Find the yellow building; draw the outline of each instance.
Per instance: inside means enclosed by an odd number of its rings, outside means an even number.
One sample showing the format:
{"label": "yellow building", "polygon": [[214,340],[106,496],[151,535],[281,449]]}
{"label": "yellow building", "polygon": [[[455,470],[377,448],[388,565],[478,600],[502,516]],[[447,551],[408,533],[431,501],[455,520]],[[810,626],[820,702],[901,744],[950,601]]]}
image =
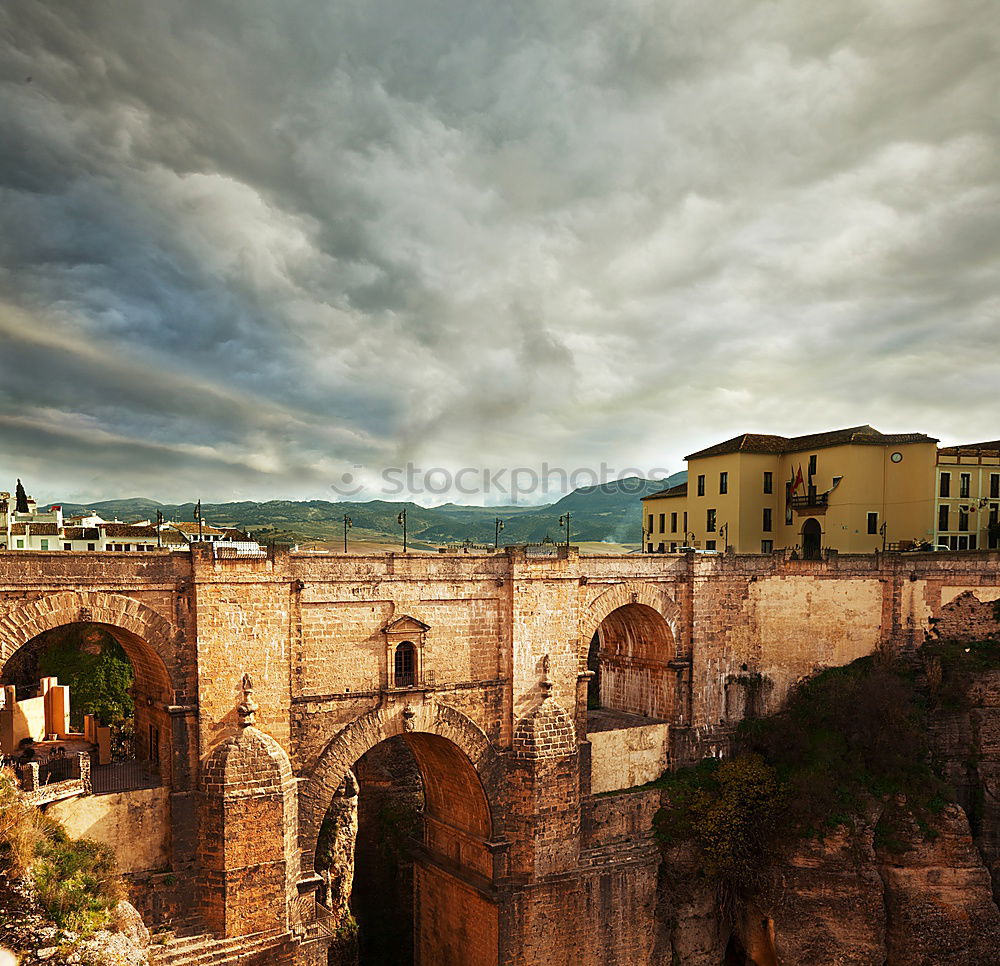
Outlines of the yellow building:
{"label": "yellow building", "polygon": [[935,506],[932,489],[937,459],[936,439],[920,434],[883,434],[868,425],[792,438],[747,433],[687,456],[689,482],[643,498],[645,552],[666,552],[684,547],[743,553],[766,553],[782,549],[798,549],[804,556],[817,557],[824,547],[847,553],[863,553],[932,541],[935,536]]}
{"label": "yellow building", "polygon": [[997,530],[1000,511],[1000,440],[942,448],[938,452],[935,486],[936,510],[934,543],[939,546],[945,545],[954,550],[1000,549],[1000,535]]}

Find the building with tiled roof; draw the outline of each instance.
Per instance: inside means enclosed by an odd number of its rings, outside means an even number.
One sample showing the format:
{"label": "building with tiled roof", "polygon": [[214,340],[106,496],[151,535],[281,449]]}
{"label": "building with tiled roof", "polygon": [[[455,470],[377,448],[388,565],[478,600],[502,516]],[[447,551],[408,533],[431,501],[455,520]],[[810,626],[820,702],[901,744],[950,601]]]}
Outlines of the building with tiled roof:
{"label": "building with tiled roof", "polygon": [[243,555],[258,553],[262,549],[240,530],[222,529],[209,524],[186,521],[163,523],[146,520],[134,522],[106,521],[96,514],[89,512],[63,520],[61,505],[55,505],[48,509],[39,510],[36,501],[26,494],[18,481],[17,499],[12,500],[9,492],[0,492],[0,550],[143,552],[188,550],[191,544],[200,540],[224,546]]}
{"label": "building with tiled roof", "polygon": [[705,550],[768,553],[778,550],[795,550],[807,557],[819,556],[824,548],[857,554],[936,541],[933,483],[938,456],[936,439],[921,433],[884,434],[868,424],[794,437],[766,434],[745,433],[689,454],[687,483],[643,498],[644,552],[667,552],[687,546]]}

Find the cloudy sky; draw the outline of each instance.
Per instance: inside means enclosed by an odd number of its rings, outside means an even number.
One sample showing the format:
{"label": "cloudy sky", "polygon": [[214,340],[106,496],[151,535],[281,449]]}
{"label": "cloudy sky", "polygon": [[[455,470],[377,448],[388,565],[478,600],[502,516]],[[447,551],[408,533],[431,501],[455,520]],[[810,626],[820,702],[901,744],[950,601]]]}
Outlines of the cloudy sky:
{"label": "cloudy sky", "polygon": [[162,499],[337,498],[331,485],[377,497],[383,467],[597,467],[677,470],[685,453],[744,431],[794,434],[868,422],[885,431],[923,431],[952,443],[1000,437],[1000,5],[994,0],[543,0],[138,0],[6,0],[0,7],[0,471],[3,490],[19,475],[41,501],[144,495]]}

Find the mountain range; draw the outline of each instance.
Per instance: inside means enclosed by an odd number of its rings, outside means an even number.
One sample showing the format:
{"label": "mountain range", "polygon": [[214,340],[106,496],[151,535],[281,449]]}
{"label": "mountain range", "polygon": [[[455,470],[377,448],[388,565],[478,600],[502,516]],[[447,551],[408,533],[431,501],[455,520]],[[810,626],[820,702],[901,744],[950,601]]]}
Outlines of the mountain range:
{"label": "mountain range", "polygon": [[[548,539],[558,542],[566,538],[558,518],[569,512],[572,542],[603,542],[638,546],[641,521],[641,497],[682,481],[686,474],[677,473],[662,481],[632,477],[598,485],[578,488],[552,504],[529,506],[475,506],[450,503],[428,508],[411,502],[371,501],[366,502],[296,501],[202,503],[202,517],[213,525],[250,531],[256,540],[298,543],[342,541],[345,514],[352,522],[351,540],[396,544],[402,539],[397,517],[406,508],[408,536],[412,545],[430,547],[458,543],[493,544],[497,517],[504,521],[500,544],[536,543]],[[90,510],[106,518],[129,522],[155,518],[158,510],[166,520],[187,521],[195,520],[195,503],[167,504],[139,497],[87,504],[62,504],[65,517]]]}

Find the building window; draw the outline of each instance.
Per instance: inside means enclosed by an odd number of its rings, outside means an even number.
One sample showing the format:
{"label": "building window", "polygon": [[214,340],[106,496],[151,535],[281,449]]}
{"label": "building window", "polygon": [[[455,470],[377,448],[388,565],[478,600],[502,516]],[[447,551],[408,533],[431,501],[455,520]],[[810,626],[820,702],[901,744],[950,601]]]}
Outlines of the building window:
{"label": "building window", "polygon": [[658,545],[657,553],[664,553],[665,551],[665,543],[661,541]]}
{"label": "building window", "polygon": [[706,513],[706,530],[709,532],[715,532],[716,528],[716,509],[708,509]]}
{"label": "building window", "polygon": [[677,543],[675,542],[671,542],[670,545],[670,551],[674,553],[677,549]]}
{"label": "building window", "polygon": [[88,543],[87,547],[88,551],[95,551],[95,544],[93,543]]}
{"label": "building window", "polygon": [[652,554],[653,550],[653,544],[648,542],[647,547],[647,552]]}
{"label": "building window", "polygon": [[785,486],[786,495],[785,506],[785,525],[791,525],[793,521],[792,497],[791,492],[792,488],[792,484],[786,481]]}
{"label": "building window", "polygon": [[63,549],[67,551],[71,550],[73,548],[72,547],[71,543],[64,543],[63,545]]}
{"label": "building window", "polygon": [[1000,536],[995,529],[1000,521],[1000,505],[996,504],[991,504],[989,512],[988,524],[991,531],[988,535],[988,545],[989,549],[997,549],[1000,545]]}
{"label": "building window", "polygon": [[878,512],[869,512],[867,515],[867,534],[878,534]]}
{"label": "building window", "polygon": [[41,539],[40,544],[40,550],[49,550],[49,543],[48,539]]}
{"label": "building window", "polygon": [[678,519],[678,514],[675,512],[671,512],[671,530],[672,534],[677,532]]}
{"label": "building window", "polygon": [[772,532],[772,508],[764,508],[763,513],[762,528],[764,532]]}
{"label": "building window", "polygon": [[767,539],[761,541],[761,554],[769,554],[773,552],[773,540]]}
{"label": "building window", "polygon": [[949,528],[949,505],[944,504],[939,506],[938,525],[939,532],[946,532]]}
{"label": "building window", "polygon": [[[409,641],[402,641],[396,648],[394,658],[394,684],[398,688],[415,686],[415,645]],[[652,550],[652,544],[649,549]]]}
{"label": "building window", "polygon": [[666,513],[659,513],[659,532],[661,533],[665,532],[666,522]]}
{"label": "building window", "polygon": [[647,532],[652,535],[654,523],[654,518],[652,514],[649,514],[648,519]]}
{"label": "building window", "polygon": [[977,538],[975,534],[970,534],[969,539],[969,549],[974,551],[977,547]]}
{"label": "building window", "polygon": [[697,479],[697,496],[705,496],[705,483],[706,479],[705,475],[699,475]]}
{"label": "building window", "polygon": [[808,471],[808,475],[811,476],[815,475],[817,471],[817,456],[812,454],[809,458]]}
{"label": "building window", "polygon": [[993,499],[1000,498],[1000,474],[992,473],[990,476],[990,481],[989,496]]}
{"label": "building window", "polygon": [[939,496],[944,497],[950,497],[950,480],[951,474],[948,472],[942,472],[940,475]]}
{"label": "building window", "polygon": [[719,481],[719,494],[728,494],[728,472],[720,472]]}
{"label": "building window", "polygon": [[962,473],[960,476],[960,489],[959,498],[967,498],[970,496],[971,478],[971,474],[967,473]]}
{"label": "building window", "polygon": [[687,511],[683,511],[683,526],[684,530],[685,542],[687,538],[688,526],[688,515]]}
{"label": "building window", "polygon": [[770,470],[763,473],[763,490],[764,494],[773,494],[773,474]]}
{"label": "building window", "polygon": [[16,543],[17,549],[24,549],[24,540],[22,539],[17,539]]}
{"label": "building window", "polygon": [[958,525],[957,529],[961,532],[967,532],[969,528],[969,515],[966,508],[960,507],[958,515]]}
{"label": "building window", "polygon": [[712,551],[716,550],[716,540],[706,540],[705,549]]}

